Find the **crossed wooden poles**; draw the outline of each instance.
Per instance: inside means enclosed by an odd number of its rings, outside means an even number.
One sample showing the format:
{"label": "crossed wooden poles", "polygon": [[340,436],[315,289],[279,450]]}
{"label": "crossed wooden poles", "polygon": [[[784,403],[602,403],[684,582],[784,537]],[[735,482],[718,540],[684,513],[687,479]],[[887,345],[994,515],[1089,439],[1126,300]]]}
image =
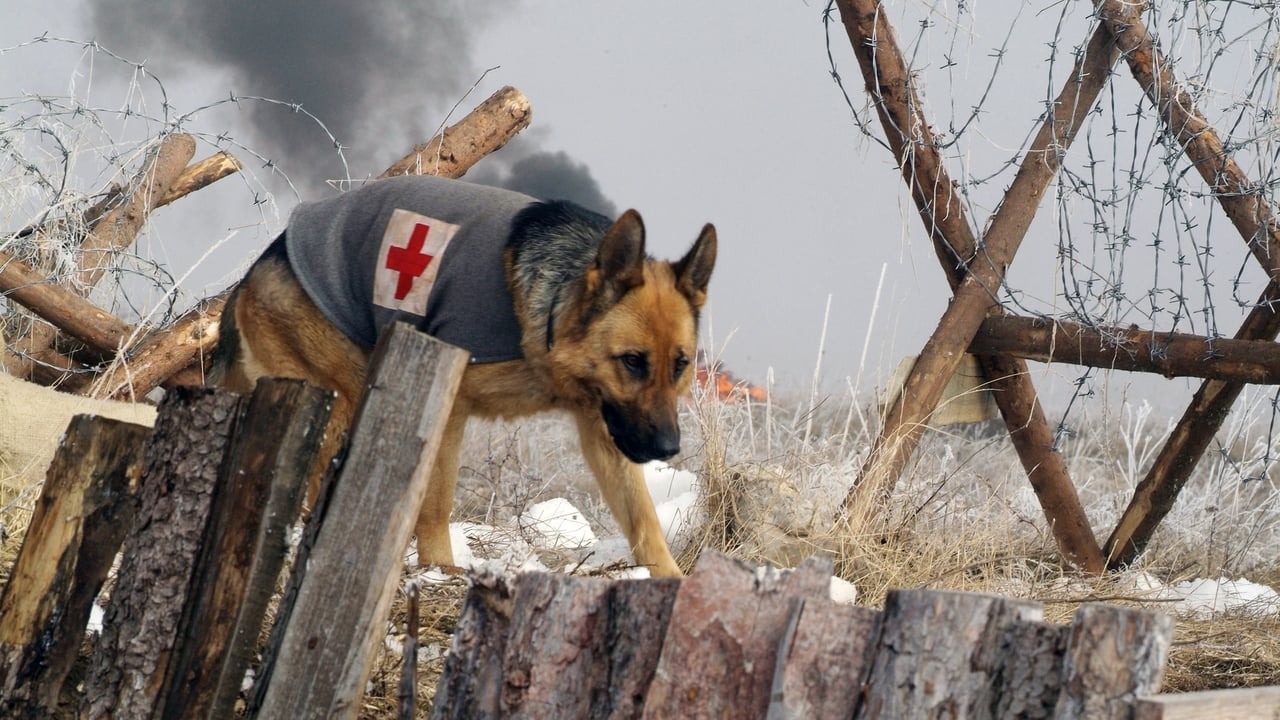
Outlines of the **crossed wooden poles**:
{"label": "crossed wooden poles", "polygon": [[[905,468],[948,381],[966,350],[975,351],[1062,554],[1085,572],[1096,573],[1134,561],[1168,511],[1246,382],[1274,382],[1278,360],[1272,340],[1280,333],[1280,315],[1271,308],[1280,297],[1280,226],[1264,197],[1224,149],[1220,139],[1176,81],[1173,70],[1140,20],[1141,5],[1109,0],[1094,2],[1100,22],[1051,108],[982,238],[977,236],[942,161],[880,0],[835,0],[887,139],[955,294],[911,372],[841,510],[846,520],[866,519]],[[1201,337],[1109,329],[1096,334],[1078,326],[1044,329],[1007,315],[998,303],[997,292],[1047,188],[1120,57],[1160,113],[1165,131],[1177,139],[1271,280],[1231,343]],[[1098,545],[1061,456],[1053,450],[1053,438],[1022,358],[1067,360],[1078,364],[1207,377],[1104,546]],[[1183,362],[1172,368],[1160,350],[1167,343],[1180,349]],[[1197,369],[1188,360],[1198,342],[1200,357],[1220,360]],[[1067,358],[1053,352],[1054,339],[1072,339]],[[1136,343],[1129,352],[1114,339]]]}

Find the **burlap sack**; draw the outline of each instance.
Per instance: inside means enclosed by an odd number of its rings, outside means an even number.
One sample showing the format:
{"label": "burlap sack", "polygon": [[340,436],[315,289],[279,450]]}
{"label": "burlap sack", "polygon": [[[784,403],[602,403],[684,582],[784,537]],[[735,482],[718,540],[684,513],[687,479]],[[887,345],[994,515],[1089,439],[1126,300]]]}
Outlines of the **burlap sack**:
{"label": "burlap sack", "polygon": [[43,479],[54,454],[71,418],[78,414],[93,414],[150,426],[154,424],[156,411],[152,406],[115,401],[99,400],[68,394],[21,380],[0,372],[0,491],[20,491]]}

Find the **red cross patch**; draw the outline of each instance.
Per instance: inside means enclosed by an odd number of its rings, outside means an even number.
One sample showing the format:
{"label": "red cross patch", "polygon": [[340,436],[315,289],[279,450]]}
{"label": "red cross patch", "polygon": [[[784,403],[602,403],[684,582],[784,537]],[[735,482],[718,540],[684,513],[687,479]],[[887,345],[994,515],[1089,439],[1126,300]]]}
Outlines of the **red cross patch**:
{"label": "red cross patch", "polygon": [[385,231],[375,270],[374,294],[373,301],[375,305],[420,316],[425,315],[427,303],[438,270],[439,260],[459,226],[402,209],[395,209]]}

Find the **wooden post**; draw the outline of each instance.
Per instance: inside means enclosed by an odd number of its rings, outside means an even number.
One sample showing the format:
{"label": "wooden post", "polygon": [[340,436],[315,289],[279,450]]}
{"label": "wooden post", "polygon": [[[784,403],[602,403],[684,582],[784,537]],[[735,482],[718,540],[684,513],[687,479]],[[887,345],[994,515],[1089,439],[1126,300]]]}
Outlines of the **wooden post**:
{"label": "wooden post", "polygon": [[92,656],[85,686],[85,718],[149,718],[161,710],[159,697],[181,626],[180,622],[191,591],[192,568],[203,537],[223,455],[240,408],[240,396],[210,389],[183,387],[169,392],[160,406],[154,433],[146,445],[137,518],[126,538],[117,583],[105,610],[103,631]]}
{"label": "wooden post", "polygon": [[415,581],[408,583],[406,590],[406,631],[402,651],[403,662],[398,694],[399,692],[397,720],[414,720],[416,713],[417,662],[419,623],[419,584]]}
{"label": "wooden post", "polygon": [[1022,659],[1005,654],[1006,639],[1019,622],[1041,620],[1042,610],[1038,604],[981,594],[916,590],[899,590],[889,592],[865,692],[855,718],[982,717],[986,708],[994,708],[1006,688],[1008,670]]}
{"label": "wooden post", "polygon": [[516,590],[508,577],[499,572],[484,569],[471,575],[471,585],[464,600],[445,666],[437,685],[430,715],[431,720],[467,720],[501,717],[500,699],[503,682],[503,659],[505,655]]}
{"label": "wooden post", "polygon": [[435,175],[457,178],[484,156],[502,147],[531,122],[531,110],[528,99],[518,89],[508,86],[500,89],[460,121],[447,129],[428,142],[414,147],[410,153],[381,173],[383,178],[401,175]]}
{"label": "wooden post", "polygon": [[103,584],[133,516],[136,501],[130,489],[141,471],[142,447],[150,428],[100,417],[81,415],[74,417],[50,467],[40,497],[0,603],[0,715],[7,717],[54,717],[63,681],[78,655],[93,601]]}
{"label": "wooden post", "polygon": [[[842,506],[843,514],[866,517],[875,501],[903,471],[945,386],[986,313],[995,308],[996,289],[1068,147],[1105,84],[1116,54],[1103,30],[1096,31],[1032,144],[980,247],[976,241],[959,198],[941,160],[892,31],[876,0],[838,0],[837,4],[889,142],[956,295],[913,369],[900,396],[905,401],[893,407],[857,482]],[[1053,450],[1053,436],[1022,361],[982,355],[981,362],[1021,460],[1060,548],[1067,558],[1088,572],[1100,572],[1106,564],[1060,455]]]}
{"label": "wooden post", "polygon": [[1158,692],[1173,629],[1173,619],[1161,613],[1092,603],[1081,606],[1074,618],[1063,663],[1061,689],[1054,717],[1064,720],[1130,720],[1135,698]]}
{"label": "wooden post", "polygon": [[320,523],[305,566],[294,569],[303,573],[293,607],[276,621],[286,623],[273,667],[264,669],[267,682],[257,717],[279,718],[355,717],[365,687],[371,656],[384,632],[385,621],[413,525],[467,359],[467,354],[417,331],[401,322],[384,331],[371,359],[368,387],[353,426],[350,448],[323,514],[313,512],[311,522]]}
{"label": "wooden post", "polygon": [[810,559],[793,571],[767,570],[759,574],[752,568],[719,553],[704,550],[693,573],[681,582],[653,682],[649,688],[643,714],[644,718],[695,717],[762,717],[768,712],[776,671],[777,652],[791,614],[791,599],[822,597],[829,595],[831,562]]}
{"label": "wooden post", "polygon": [[234,704],[254,650],[286,554],[288,531],[299,514],[312,460],[318,449],[332,407],[333,393],[292,379],[267,378],[257,383],[223,464],[206,531],[192,574],[192,588],[161,694],[159,718],[219,719],[234,716]]}

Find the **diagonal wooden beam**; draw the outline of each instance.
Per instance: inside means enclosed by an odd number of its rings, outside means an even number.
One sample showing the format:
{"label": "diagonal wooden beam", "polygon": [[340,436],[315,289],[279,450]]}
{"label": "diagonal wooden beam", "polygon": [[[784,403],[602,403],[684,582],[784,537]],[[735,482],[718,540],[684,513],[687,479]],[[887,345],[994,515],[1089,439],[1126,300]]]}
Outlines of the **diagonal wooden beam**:
{"label": "diagonal wooden beam", "polygon": [[[946,383],[987,314],[1001,312],[995,298],[1004,274],[1068,148],[1108,79],[1115,55],[1104,30],[1097,31],[1047,116],[993,220],[982,245],[976,241],[963,206],[945,169],[891,29],[876,0],[837,0],[837,5],[889,142],[956,295],[919,358],[886,422],[858,481],[841,506],[845,515],[864,514],[900,475],[910,457]],[[1105,563],[1061,457],[1053,448],[1053,437],[1022,360],[987,355],[980,358],[1027,474],[1065,557],[1088,572],[1101,572]]]}
{"label": "diagonal wooden beam", "polygon": [[[1273,340],[1280,332],[1280,317],[1274,305],[1280,297],[1280,225],[1264,194],[1264,187],[1252,182],[1226,150],[1223,143],[1176,78],[1172,66],[1140,20],[1135,6],[1116,0],[1095,2],[1101,20],[1115,39],[1135,79],[1158,110],[1166,132],[1174,136],[1270,278],[1269,285],[1234,337],[1241,340]],[[1154,531],[1168,512],[1243,388],[1243,383],[1212,380],[1203,383],[1143,480],[1104,547],[1111,567],[1119,567],[1132,562],[1148,543]]]}

